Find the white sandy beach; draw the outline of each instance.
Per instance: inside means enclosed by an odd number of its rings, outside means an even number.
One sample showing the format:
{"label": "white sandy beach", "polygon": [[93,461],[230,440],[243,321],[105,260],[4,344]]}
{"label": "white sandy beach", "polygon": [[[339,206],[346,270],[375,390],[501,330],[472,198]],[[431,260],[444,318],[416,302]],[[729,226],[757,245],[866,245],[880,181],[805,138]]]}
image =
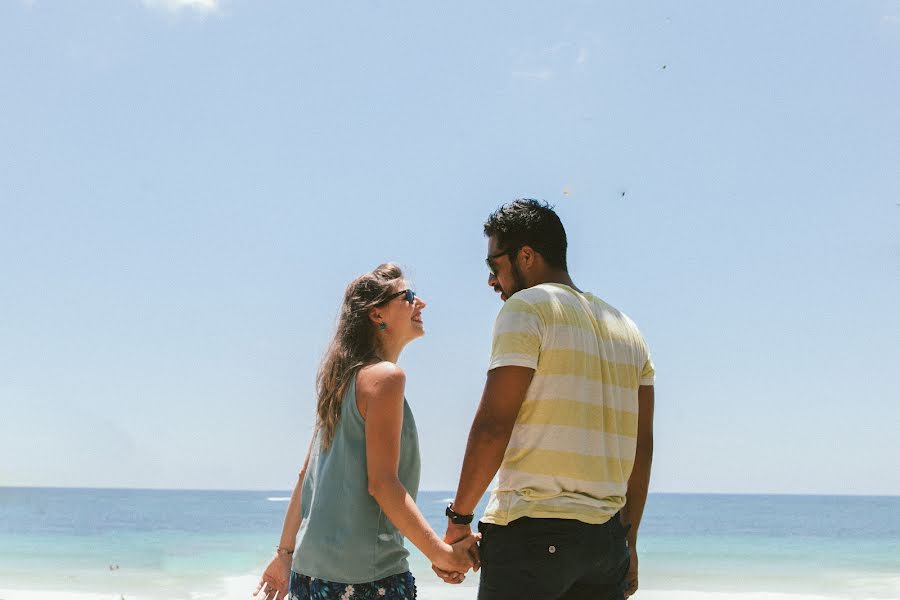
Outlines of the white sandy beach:
{"label": "white sandy beach", "polygon": [[[216,592],[194,592],[184,596],[173,596],[163,599],[156,595],[148,596],[54,591],[0,589],[0,600],[121,600],[124,596],[125,600],[252,600],[251,592],[254,582],[254,576],[228,578],[224,590]],[[637,600],[835,600],[835,596],[760,592],[704,592],[685,590],[641,590],[633,598]],[[419,587],[419,600],[475,600],[477,590],[472,586],[461,587],[424,585]],[[885,597],[860,596],[859,600],[885,600]]]}
{"label": "white sandy beach", "polygon": [[[170,589],[162,592],[159,586],[144,591],[133,589],[124,593],[105,591],[66,591],[59,588],[53,589],[0,589],[0,600],[255,600],[251,594],[257,583],[259,574],[249,574],[223,577],[216,583],[196,584],[200,589]],[[900,577],[884,574],[886,576],[849,581],[851,592],[846,587],[831,594],[824,593],[753,591],[703,591],[679,589],[641,589],[633,598],[637,600],[900,600]],[[419,600],[475,600],[477,596],[478,575],[471,575],[462,585],[452,586],[443,583],[430,573],[420,573],[417,582]]]}
{"label": "white sandy beach", "polygon": [[[640,592],[634,596],[634,600],[836,600],[832,597],[815,595],[768,593],[743,593],[651,590]],[[121,600],[121,595],[32,590],[16,590],[0,589],[0,600]],[[448,588],[444,589],[427,587],[419,590],[419,600],[475,600],[475,592],[473,588]],[[245,600],[252,599],[250,592],[244,591],[238,593],[235,589],[234,593],[223,595],[220,600]],[[198,592],[186,598],[173,596],[170,600],[198,600],[212,597]],[[123,596],[128,600],[150,600],[146,596]]]}

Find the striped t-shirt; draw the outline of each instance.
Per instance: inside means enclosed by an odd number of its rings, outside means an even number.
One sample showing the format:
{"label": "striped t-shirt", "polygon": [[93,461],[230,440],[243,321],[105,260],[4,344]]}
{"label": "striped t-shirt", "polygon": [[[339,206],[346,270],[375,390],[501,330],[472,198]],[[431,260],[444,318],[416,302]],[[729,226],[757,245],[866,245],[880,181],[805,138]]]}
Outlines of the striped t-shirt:
{"label": "striped t-shirt", "polygon": [[654,384],[654,369],[646,343],[635,325],[626,315],[589,293],[580,293],[563,284],[541,284],[518,292],[506,301],[495,322],[490,369],[506,366],[523,366],[536,370],[520,410],[483,521],[503,525],[521,517],[575,519],[588,523],[604,523],[623,506],[636,448],[639,386]]}

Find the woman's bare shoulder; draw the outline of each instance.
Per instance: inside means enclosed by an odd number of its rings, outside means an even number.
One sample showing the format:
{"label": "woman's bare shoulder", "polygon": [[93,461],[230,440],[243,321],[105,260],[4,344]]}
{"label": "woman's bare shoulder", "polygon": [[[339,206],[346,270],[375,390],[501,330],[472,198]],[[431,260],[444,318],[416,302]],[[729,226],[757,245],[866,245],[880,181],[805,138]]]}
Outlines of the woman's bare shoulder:
{"label": "woman's bare shoulder", "polygon": [[382,392],[390,392],[398,389],[402,390],[405,385],[405,374],[401,367],[389,361],[382,361],[361,368],[357,376],[357,386],[358,392],[365,394],[372,394]]}

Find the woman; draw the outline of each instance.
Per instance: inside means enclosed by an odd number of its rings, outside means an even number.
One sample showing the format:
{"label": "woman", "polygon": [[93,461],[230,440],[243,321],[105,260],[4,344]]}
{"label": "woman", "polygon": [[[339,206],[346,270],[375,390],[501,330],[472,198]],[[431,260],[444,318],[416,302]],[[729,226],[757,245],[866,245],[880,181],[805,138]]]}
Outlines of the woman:
{"label": "woman", "polygon": [[289,596],[292,600],[415,599],[416,592],[403,543],[404,536],[419,548],[438,569],[455,573],[458,581],[477,559],[475,535],[449,546],[432,530],[415,504],[420,468],[418,439],[413,415],[404,397],[405,375],[396,362],[407,343],[425,334],[421,314],[427,304],[409,288],[399,267],[386,263],[348,284],[335,335],[323,359],[317,378],[317,425],[307,457],[287,509],[281,539],[254,595],[262,591],[267,600]]}

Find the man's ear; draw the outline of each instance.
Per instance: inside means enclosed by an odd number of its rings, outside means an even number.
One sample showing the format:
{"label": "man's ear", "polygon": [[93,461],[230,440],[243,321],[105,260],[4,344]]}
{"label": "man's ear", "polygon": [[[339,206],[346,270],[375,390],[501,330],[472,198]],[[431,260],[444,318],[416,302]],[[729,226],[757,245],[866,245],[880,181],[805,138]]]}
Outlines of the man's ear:
{"label": "man's ear", "polygon": [[532,247],[525,245],[519,251],[519,255],[523,269],[530,269],[535,268],[538,255]]}

